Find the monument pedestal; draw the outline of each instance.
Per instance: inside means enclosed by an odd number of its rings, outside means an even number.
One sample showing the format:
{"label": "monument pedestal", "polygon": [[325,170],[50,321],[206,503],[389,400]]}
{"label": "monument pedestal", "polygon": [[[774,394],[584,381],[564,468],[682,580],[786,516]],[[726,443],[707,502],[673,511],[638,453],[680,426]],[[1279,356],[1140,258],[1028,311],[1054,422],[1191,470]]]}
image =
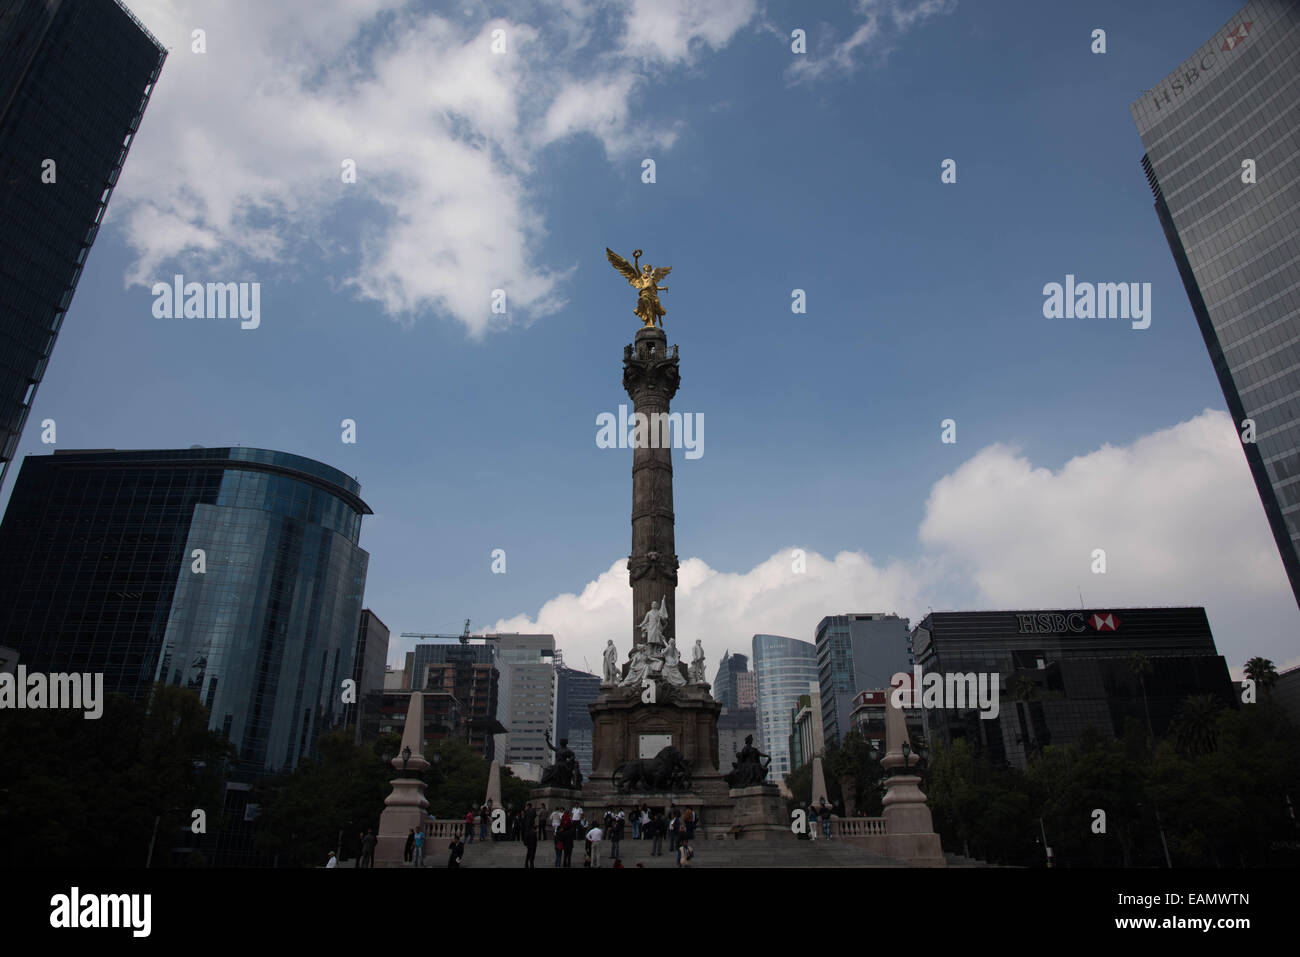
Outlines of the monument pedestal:
{"label": "monument pedestal", "polygon": [[[668,689],[659,681],[653,703],[644,701],[642,687],[604,687],[599,698],[588,706],[594,723],[592,772],[584,788],[585,807],[598,818],[607,809],[629,811],[644,804],[652,809],[691,808],[699,815],[707,836],[722,834],[732,823],[732,805],[726,784],[718,768],[717,718],[722,706],[711,697],[707,684],[689,684]],[[644,778],[628,781],[628,766],[643,760],[652,762],[665,747],[674,747],[691,769],[689,782],[663,775],[648,788]]]}
{"label": "monument pedestal", "polygon": [[940,838],[933,830],[932,816],[924,795],[919,788],[920,776],[903,774],[892,777],[886,782],[887,792],[883,800],[884,809],[882,813],[885,823],[885,855],[908,862],[914,866],[946,867],[947,863],[943,855]]}
{"label": "monument pedestal", "polygon": [[754,840],[785,840],[795,838],[786,816],[785,803],[776,784],[762,784],[749,787],[728,790],[729,796],[733,803],[733,822],[729,833],[737,839]]}
{"label": "monument pedestal", "polygon": [[385,800],[385,809],[381,815],[374,857],[375,867],[396,867],[405,865],[404,857],[406,841],[411,830],[419,831],[423,829],[428,819],[428,801],[424,795],[426,786],[422,780],[401,778],[389,782],[394,790]]}

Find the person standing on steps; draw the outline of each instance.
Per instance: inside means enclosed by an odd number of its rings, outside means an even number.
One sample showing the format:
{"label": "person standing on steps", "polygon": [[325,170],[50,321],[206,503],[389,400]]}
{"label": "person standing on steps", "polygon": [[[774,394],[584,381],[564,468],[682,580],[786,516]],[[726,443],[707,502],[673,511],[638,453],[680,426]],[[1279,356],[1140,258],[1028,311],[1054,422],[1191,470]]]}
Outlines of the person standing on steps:
{"label": "person standing on steps", "polygon": [[532,808],[528,806],[525,810],[521,824],[522,839],[526,850],[525,868],[535,868],[535,858],[538,840],[536,822],[541,813],[535,814]]}

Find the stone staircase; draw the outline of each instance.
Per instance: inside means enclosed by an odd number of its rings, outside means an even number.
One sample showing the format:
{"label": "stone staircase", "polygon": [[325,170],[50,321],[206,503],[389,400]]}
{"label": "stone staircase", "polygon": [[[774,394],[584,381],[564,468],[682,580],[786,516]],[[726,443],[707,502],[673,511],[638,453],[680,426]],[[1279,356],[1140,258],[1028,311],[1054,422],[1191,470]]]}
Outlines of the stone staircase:
{"label": "stone staircase", "polygon": [[[815,842],[792,839],[787,840],[699,839],[693,844],[695,855],[689,866],[708,868],[757,868],[780,867],[805,868],[830,867],[907,867],[905,863],[864,850],[848,842],[819,840]],[[476,842],[466,847],[461,866],[469,868],[522,868],[525,856],[523,842]],[[624,840],[619,848],[624,867],[676,868],[675,855],[667,850],[668,842],[664,841],[663,856],[651,856],[651,841]],[[539,843],[536,858],[537,868],[554,869],[554,844],[548,839]],[[435,841],[425,866],[446,868],[446,841]],[[584,844],[577,841],[574,848],[572,868],[583,869]],[[600,865],[602,869],[612,867],[608,842],[602,842]]]}

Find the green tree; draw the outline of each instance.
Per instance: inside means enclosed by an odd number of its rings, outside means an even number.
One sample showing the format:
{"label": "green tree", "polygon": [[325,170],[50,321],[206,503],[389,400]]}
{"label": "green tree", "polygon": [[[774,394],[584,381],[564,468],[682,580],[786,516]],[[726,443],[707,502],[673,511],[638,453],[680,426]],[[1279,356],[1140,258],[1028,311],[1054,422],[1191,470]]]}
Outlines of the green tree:
{"label": "green tree", "polygon": [[[477,816],[486,796],[490,764],[474,752],[466,742],[458,739],[445,739],[428,745],[426,756],[433,766],[428,779],[430,785],[428,793],[431,814],[440,819],[462,819],[471,808]],[[503,802],[505,799],[505,776],[503,772]]]}
{"label": "green tree", "polygon": [[316,742],[316,756],[303,757],[294,771],[271,779],[255,787],[251,800],[262,805],[255,844],[266,854],[275,856],[278,866],[319,867],[342,841],[345,857],[357,853],[358,833],[377,828],[395,770],[378,758],[375,749],[355,745],[353,731],[342,728],[321,735]]}
{"label": "green tree", "polygon": [[157,821],[153,867],[170,863],[170,849],[183,834],[188,841],[192,810],[206,809],[210,828],[219,817],[221,778],[231,750],[222,735],[208,730],[208,713],[192,690],[158,685],[147,708],[121,695],[106,695],[100,719],[86,720],[81,711],[50,709],[0,711],[0,834],[0,864],[11,867],[141,867],[146,861]]}
{"label": "green tree", "polygon": [[1218,731],[1218,713],[1221,708],[1221,701],[1213,694],[1187,696],[1183,701],[1176,715],[1171,729],[1178,751],[1186,757],[1193,757],[1213,751],[1217,745]]}
{"label": "green tree", "polygon": [[1145,685],[1145,679],[1153,673],[1153,666],[1148,656],[1139,652],[1135,652],[1130,655],[1128,660],[1130,673],[1138,680],[1141,688],[1149,736],[1154,740]]}
{"label": "green tree", "polygon": [[1271,660],[1261,657],[1252,657],[1246,664],[1243,670],[1246,677],[1254,681],[1256,688],[1260,690],[1262,696],[1267,696],[1271,691],[1279,676],[1275,666]]}

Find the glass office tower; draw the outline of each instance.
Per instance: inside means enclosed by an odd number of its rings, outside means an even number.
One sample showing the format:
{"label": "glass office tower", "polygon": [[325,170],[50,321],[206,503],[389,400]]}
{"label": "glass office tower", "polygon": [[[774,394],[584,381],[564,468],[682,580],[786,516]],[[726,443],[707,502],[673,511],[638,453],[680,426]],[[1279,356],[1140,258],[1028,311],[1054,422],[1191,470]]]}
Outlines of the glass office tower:
{"label": "glass office tower", "polygon": [[12,645],[32,672],[103,672],[105,689],[144,700],[154,680],[192,688],[211,712],[211,728],[223,732],[238,748],[240,772],[256,773],[292,769],[321,733],[344,723],[343,680],[352,677],[368,556],[358,545],[362,514],[371,514],[354,480],[327,465],[295,455],[249,447],[183,450],[62,452],[24,458],[0,532],[0,645]]}
{"label": "glass office tower", "polygon": [[860,691],[890,688],[893,674],[910,672],[912,664],[909,648],[909,621],[895,615],[874,613],[829,616],[822,619],[815,630],[820,689],[821,725],[827,742],[840,740],[850,729],[850,718],[855,698]]}
{"label": "glass office tower", "polygon": [[12,458],[84,265],[166,56],[165,48],[116,0],[5,0],[0,3],[0,486]]}
{"label": "glass office tower", "polygon": [[761,750],[771,756],[771,771],[769,780],[776,783],[792,770],[789,749],[790,711],[800,696],[808,693],[809,684],[818,682],[816,647],[811,643],[781,636],[757,634],[751,638],[756,690],[756,712]]}
{"label": "glass office tower", "polygon": [[[1163,738],[1187,696],[1212,695],[1226,708],[1238,703],[1225,659],[1218,653],[1203,607],[1128,608],[959,612],[932,612],[912,632],[916,662],[925,674],[998,676],[998,708],[982,710],[967,696],[966,707],[923,707],[926,735],[932,743],[964,738],[996,762],[1024,768],[1032,756],[1048,745],[1082,745],[1091,733],[1121,739],[1131,726]],[[1140,680],[1133,672],[1132,655],[1145,655],[1151,670]]]}
{"label": "glass office tower", "polygon": [[1201,48],[1130,107],[1146,150],[1142,163],[1156,201],[1155,206],[1239,434],[1254,420],[1254,440],[1242,445],[1296,598],[1300,603],[1300,4],[1283,0],[1252,0]]}
{"label": "glass office tower", "polygon": [[[570,749],[574,751],[580,768],[585,775],[590,773],[592,766],[594,725],[588,707],[600,695],[600,677],[559,664],[557,668],[557,693],[555,742],[567,738]],[[546,763],[551,763],[554,757],[548,754]]]}

